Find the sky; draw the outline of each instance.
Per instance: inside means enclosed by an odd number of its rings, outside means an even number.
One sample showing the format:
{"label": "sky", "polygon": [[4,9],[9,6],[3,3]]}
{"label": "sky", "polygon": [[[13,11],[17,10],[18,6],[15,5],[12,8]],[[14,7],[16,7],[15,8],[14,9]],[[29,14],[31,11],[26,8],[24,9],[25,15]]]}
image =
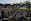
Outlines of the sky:
{"label": "sky", "polygon": [[0,3],[4,3],[2,4],[6,3],[9,4],[7,3],[13,4],[14,3],[18,3],[22,2],[22,3],[26,1],[31,1],[31,0],[0,0]]}

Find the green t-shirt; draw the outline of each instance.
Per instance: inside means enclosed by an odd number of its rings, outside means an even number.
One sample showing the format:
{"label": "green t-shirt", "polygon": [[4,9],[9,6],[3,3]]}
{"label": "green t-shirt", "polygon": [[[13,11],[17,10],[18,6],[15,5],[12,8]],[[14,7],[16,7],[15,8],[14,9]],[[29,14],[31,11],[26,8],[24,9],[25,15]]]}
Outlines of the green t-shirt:
{"label": "green t-shirt", "polygon": [[2,18],[2,20],[9,20],[9,18]]}

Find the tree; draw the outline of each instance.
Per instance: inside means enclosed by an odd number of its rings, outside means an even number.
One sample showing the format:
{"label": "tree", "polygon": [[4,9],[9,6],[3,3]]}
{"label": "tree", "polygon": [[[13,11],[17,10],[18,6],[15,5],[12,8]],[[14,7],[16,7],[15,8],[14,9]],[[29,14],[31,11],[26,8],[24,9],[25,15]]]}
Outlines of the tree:
{"label": "tree", "polygon": [[25,1],[28,2],[26,4],[27,8],[30,8],[30,2],[29,1]]}
{"label": "tree", "polygon": [[19,4],[12,4],[17,6]]}

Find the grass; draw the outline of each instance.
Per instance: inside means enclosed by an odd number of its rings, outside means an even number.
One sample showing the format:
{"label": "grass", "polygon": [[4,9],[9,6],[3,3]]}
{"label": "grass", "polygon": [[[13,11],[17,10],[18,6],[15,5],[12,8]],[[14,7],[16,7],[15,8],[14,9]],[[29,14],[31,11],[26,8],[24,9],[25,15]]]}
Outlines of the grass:
{"label": "grass", "polygon": [[19,8],[19,10],[30,10],[30,8]]}

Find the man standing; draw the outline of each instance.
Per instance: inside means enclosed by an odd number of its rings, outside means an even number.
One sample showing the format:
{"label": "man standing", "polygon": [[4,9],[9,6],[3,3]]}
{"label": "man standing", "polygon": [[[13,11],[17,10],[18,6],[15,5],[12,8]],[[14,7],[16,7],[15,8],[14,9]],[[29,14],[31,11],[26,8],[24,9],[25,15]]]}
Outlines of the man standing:
{"label": "man standing", "polygon": [[0,21],[2,21],[2,14],[0,12]]}
{"label": "man standing", "polygon": [[[6,10],[4,10],[1,12],[2,16],[2,21],[8,21],[9,20],[8,15],[8,11]],[[7,13],[6,14],[6,12],[7,12]]]}

